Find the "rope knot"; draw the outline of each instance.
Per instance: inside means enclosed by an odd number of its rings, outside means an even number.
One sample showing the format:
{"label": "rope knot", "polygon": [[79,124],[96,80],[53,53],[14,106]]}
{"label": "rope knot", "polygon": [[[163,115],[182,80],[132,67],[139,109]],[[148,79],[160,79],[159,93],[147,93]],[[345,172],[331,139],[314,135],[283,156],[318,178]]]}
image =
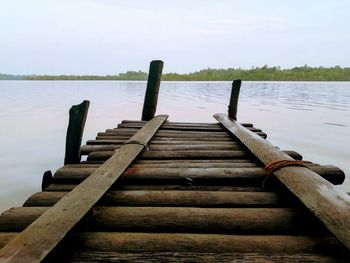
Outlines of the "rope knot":
{"label": "rope knot", "polygon": [[304,167],[309,168],[309,167],[306,162],[299,160],[277,160],[279,161],[274,161],[266,165],[264,169],[265,169],[265,173],[264,174],[265,178],[263,182],[263,188],[265,185],[265,183],[272,174],[276,171],[282,168],[289,166],[300,166]]}

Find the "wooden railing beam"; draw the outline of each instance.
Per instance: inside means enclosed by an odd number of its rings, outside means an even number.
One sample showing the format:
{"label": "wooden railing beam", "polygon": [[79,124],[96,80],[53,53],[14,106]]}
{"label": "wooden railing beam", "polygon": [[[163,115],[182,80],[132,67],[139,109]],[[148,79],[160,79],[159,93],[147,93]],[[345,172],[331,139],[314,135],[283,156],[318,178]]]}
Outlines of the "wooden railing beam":
{"label": "wooden railing beam", "polygon": [[144,148],[168,117],[167,115],[162,115],[154,118],[150,121],[133,136],[129,139],[129,144],[125,144],[109,159],[94,172],[84,181],[36,220],[22,232],[8,243],[5,247],[0,250],[0,262],[12,263],[16,262],[37,263],[47,259],[50,254],[71,230],[91,209],[124,172]]}
{"label": "wooden railing beam", "polygon": [[[311,212],[315,214],[332,233],[350,250],[350,198],[347,194],[336,187],[308,168],[299,166],[288,166],[275,171],[274,174],[294,195],[298,197]],[[237,122],[231,119],[226,114],[215,114],[214,118],[222,124],[236,137],[245,145],[247,149],[259,159],[262,163],[266,165],[272,162],[282,160],[293,160],[292,158],[272,145],[272,144],[245,128]]]}

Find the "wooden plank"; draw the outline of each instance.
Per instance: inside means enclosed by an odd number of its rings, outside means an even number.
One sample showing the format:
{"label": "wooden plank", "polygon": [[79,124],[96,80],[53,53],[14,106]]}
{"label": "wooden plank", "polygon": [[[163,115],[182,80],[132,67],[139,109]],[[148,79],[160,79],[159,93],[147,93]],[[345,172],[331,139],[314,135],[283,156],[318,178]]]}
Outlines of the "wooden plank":
{"label": "wooden plank", "polygon": [[151,61],[149,71],[146,91],[144,101],[142,115],[142,120],[147,121],[151,120],[155,115],[157,106],[158,97],[161,78],[163,67],[163,61],[157,60],[153,60],[155,61]]}
{"label": "wooden plank", "polygon": [[[126,144],[120,149],[107,161],[86,180],[79,185],[59,202],[40,217],[19,235],[8,243],[4,248],[0,250],[0,260],[8,262],[16,262],[23,261],[28,262],[40,262],[46,258],[49,254],[68,233],[88,212],[119,177],[144,148],[144,146],[139,144]],[[138,141],[142,144],[147,144],[148,142],[167,118],[169,116],[157,116],[149,122],[136,134],[130,139],[133,141]]]}
{"label": "wooden plank", "polygon": [[[334,235],[350,250],[350,197],[344,192],[336,188],[330,183],[311,170],[305,167],[289,166],[280,169],[273,174],[294,194],[300,199],[311,212],[315,214]],[[275,147],[272,144],[249,131],[235,121],[230,120],[225,114],[215,114],[214,117],[221,123],[247,147],[260,161],[266,165],[274,161],[283,160],[292,160],[292,158]]]}
{"label": "wooden plank", "polygon": [[90,102],[85,99],[81,104],[72,106],[69,112],[69,122],[67,130],[66,141],[66,145],[64,162],[65,164],[74,163],[79,163],[81,158],[80,153],[80,149],[83,133],[84,128],[87,116],[89,106]]}

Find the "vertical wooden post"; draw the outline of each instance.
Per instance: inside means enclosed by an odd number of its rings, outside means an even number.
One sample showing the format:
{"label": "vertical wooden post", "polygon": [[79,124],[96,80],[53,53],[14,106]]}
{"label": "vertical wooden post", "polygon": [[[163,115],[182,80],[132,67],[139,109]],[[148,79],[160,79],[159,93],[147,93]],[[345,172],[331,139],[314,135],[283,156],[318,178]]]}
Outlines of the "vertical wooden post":
{"label": "vertical wooden post", "polygon": [[84,100],[81,104],[72,106],[69,112],[69,122],[67,130],[65,155],[64,164],[70,164],[79,163],[81,157],[80,150],[83,132],[90,102],[88,100]]}
{"label": "vertical wooden post", "polygon": [[147,85],[142,114],[142,120],[147,121],[151,120],[155,115],[157,104],[159,89],[161,78],[163,66],[163,61],[159,60],[153,60],[155,61],[151,61],[150,65]]}
{"label": "vertical wooden post", "polygon": [[238,101],[241,84],[241,80],[239,79],[233,81],[232,86],[230,101],[228,108],[228,114],[229,118],[234,119],[232,120],[237,120],[237,111]]}

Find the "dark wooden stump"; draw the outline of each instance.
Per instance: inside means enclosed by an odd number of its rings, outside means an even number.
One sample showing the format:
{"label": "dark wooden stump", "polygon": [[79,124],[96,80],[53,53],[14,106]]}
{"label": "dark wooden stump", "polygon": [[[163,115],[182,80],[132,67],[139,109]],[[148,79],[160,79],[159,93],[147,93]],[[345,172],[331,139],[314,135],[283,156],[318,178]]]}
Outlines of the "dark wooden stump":
{"label": "dark wooden stump", "polygon": [[84,128],[90,102],[88,100],[84,100],[81,104],[72,106],[69,112],[69,121],[66,138],[66,146],[64,164],[70,164],[79,163],[81,157],[80,150],[83,133]]}

